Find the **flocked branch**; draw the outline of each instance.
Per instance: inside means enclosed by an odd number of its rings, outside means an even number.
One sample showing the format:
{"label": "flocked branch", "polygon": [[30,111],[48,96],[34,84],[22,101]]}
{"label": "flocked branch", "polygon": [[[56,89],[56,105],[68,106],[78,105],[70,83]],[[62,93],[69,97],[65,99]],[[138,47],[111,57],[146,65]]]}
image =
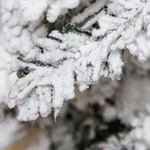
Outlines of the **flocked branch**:
{"label": "flocked branch", "polygon": [[[63,104],[63,101],[74,98],[74,85],[77,84],[81,93],[92,84],[96,83],[101,76],[108,77],[119,80],[123,64],[124,64],[121,58],[122,51],[125,49],[129,49],[130,53],[135,56],[141,61],[145,61],[150,55],[150,45],[149,41],[150,33],[150,2],[145,0],[128,1],[124,0],[97,0],[95,3],[73,18],[70,24],[68,25],[60,32],[56,30],[51,32],[48,38],[44,38],[38,39],[36,44],[33,49],[29,50],[29,52],[20,54],[19,59],[13,59],[9,73],[16,72],[19,78],[17,82],[13,85],[9,94],[9,100],[8,104],[11,108],[17,105],[19,109],[19,114],[18,119],[23,120],[34,120],[41,114],[44,118],[50,113],[52,108],[54,108],[56,118]],[[80,28],[75,27],[80,25]],[[27,9],[24,10],[28,13]],[[45,9],[41,9],[42,12]]]}

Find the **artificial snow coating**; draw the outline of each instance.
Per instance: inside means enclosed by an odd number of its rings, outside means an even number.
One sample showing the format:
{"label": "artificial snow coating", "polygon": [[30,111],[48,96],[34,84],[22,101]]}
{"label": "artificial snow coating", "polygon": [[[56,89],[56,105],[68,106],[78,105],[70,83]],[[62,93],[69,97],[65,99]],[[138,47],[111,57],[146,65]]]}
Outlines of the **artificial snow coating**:
{"label": "artificial snow coating", "polygon": [[[56,118],[63,104],[64,100],[66,100],[74,98],[74,85],[77,84],[81,93],[90,86],[89,85],[97,83],[101,76],[108,77],[115,79],[120,79],[120,75],[124,64],[121,57],[122,51],[125,49],[129,49],[130,53],[138,58],[139,61],[144,61],[150,56],[150,15],[149,17],[150,9],[150,1],[142,0],[130,1],[132,0],[97,0],[94,4],[89,7],[82,13],[72,18],[71,25],[75,26],[80,23],[83,23],[82,30],[86,30],[91,32],[92,36],[90,37],[84,34],[79,34],[70,32],[63,34],[55,30],[48,35],[56,38],[54,39],[60,39],[62,42],[49,38],[39,38],[35,41],[37,45],[43,48],[43,54],[40,48],[36,47],[28,49],[22,51],[24,62],[17,59],[13,59],[10,69],[10,73],[16,72],[20,69],[29,68],[29,73],[24,77],[19,79],[12,87],[9,94],[10,99],[8,103],[9,107],[11,108],[17,105],[19,109],[19,113],[18,120],[36,120],[40,113],[42,117],[46,117],[50,113],[52,108],[54,108],[54,117]],[[42,16],[42,13],[48,5],[48,10],[46,13],[48,21],[52,22],[56,21],[57,17],[66,13],[68,8],[70,9],[75,7],[79,4],[78,0],[69,1],[67,0],[63,1],[59,0],[55,1],[37,0],[39,1],[31,0],[21,0],[19,4],[20,12],[22,12],[24,20],[31,21],[38,19]],[[39,66],[31,63],[41,61],[45,66]],[[28,37],[29,32],[27,30],[23,30],[24,36]],[[11,33],[14,37],[18,34],[15,30]],[[91,28],[96,22],[99,27],[97,28]],[[3,20],[7,20],[11,17],[7,15]],[[93,15],[89,20],[84,22],[86,18]],[[38,99],[36,97],[37,93],[40,95]],[[38,10],[36,14],[33,9]],[[30,112],[27,108],[31,108]],[[15,42],[12,41],[15,47]],[[29,94],[32,97],[28,97]],[[43,2],[41,6],[41,1]]]}

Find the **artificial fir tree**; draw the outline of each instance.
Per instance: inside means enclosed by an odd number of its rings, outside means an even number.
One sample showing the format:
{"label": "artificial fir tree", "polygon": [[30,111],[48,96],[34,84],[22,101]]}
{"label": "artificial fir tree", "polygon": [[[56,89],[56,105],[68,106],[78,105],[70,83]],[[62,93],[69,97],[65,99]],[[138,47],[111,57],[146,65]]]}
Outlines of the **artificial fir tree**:
{"label": "artificial fir tree", "polygon": [[[3,14],[2,21],[4,25],[3,29],[5,42],[1,44],[11,55],[20,55],[12,60],[9,73],[16,72],[18,78],[10,90],[9,97],[7,103],[10,108],[17,106],[19,110],[18,119],[26,121],[38,119],[39,114],[43,117],[47,117],[54,107],[54,114],[55,120],[63,106],[64,100],[68,100],[74,98],[74,92],[76,84],[81,92],[87,89],[90,90],[90,86],[98,83],[101,78],[99,85],[104,79],[102,77],[109,78],[115,80],[120,78],[124,61],[130,59],[132,54],[140,61],[144,61],[150,56],[150,46],[149,42],[150,30],[150,20],[149,11],[150,2],[145,0],[138,0],[134,1],[128,0],[99,0],[95,1],[75,0],[71,1],[67,0],[62,1],[60,0],[55,1],[51,0],[18,0],[16,4],[14,0],[2,0],[2,12]],[[78,133],[83,135],[79,141],[72,142],[79,136],[71,132],[71,142],[76,144],[72,145],[72,149],[76,148],[81,149],[100,149],[106,147],[112,150],[116,148],[120,149],[145,149],[149,148],[148,140],[149,134],[142,138],[141,134],[149,131],[149,107],[148,102],[144,102],[143,109],[146,107],[147,112],[141,110],[137,107],[132,109],[122,99],[120,95],[116,91],[121,91],[122,87],[116,88],[112,86],[112,90],[105,89],[105,93],[100,87],[99,91],[103,91],[96,101],[97,105],[92,105],[94,111],[91,116],[96,116],[95,125],[89,123],[84,130],[89,132],[89,137],[84,137],[84,133]],[[112,134],[112,127],[115,123],[117,127],[122,125],[124,129],[119,130]],[[51,144],[51,149],[59,149],[57,142],[54,140]],[[133,127],[132,128],[117,122],[117,124],[115,118],[119,118],[123,123]],[[138,60],[133,60],[134,67],[130,69],[131,73],[137,65],[136,61]],[[102,112],[96,106],[102,105]],[[135,118],[134,111],[138,111],[138,115]],[[121,107],[125,107],[124,111],[120,111]],[[143,120],[144,124],[139,124],[140,120]],[[103,138],[99,138],[101,134],[105,134]],[[113,106],[113,97],[120,100],[114,100]],[[74,118],[75,124],[79,121]],[[132,114],[127,118],[129,112]],[[150,68],[146,66],[146,71]],[[89,121],[85,119],[85,124]],[[91,144],[86,144],[86,140]],[[110,79],[108,85],[111,85]],[[130,54],[126,51],[130,50]],[[61,27],[64,30],[60,31]],[[68,116],[66,112],[64,115]],[[84,146],[82,148],[81,142]],[[112,94],[109,93],[113,90]],[[95,145],[96,142],[100,143]],[[126,68],[124,71],[124,76]]]}

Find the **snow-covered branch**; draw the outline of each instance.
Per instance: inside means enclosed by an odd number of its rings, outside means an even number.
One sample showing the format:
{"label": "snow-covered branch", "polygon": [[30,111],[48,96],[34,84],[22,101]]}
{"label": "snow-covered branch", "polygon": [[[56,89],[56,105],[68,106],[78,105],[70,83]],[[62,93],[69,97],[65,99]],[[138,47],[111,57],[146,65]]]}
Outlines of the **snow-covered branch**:
{"label": "snow-covered branch", "polygon": [[[117,0],[110,0],[106,1],[102,0],[97,0],[96,2],[84,11],[73,18],[70,25],[65,28],[62,33],[56,30],[51,32],[48,38],[44,38],[38,39],[35,47],[26,53],[22,53],[20,57],[12,61],[10,72],[18,72],[20,78],[18,80],[13,86],[9,95],[10,99],[8,104],[11,107],[18,105],[20,112],[18,119],[23,120],[33,120],[37,118],[40,113],[44,118],[48,115],[53,107],[55,111],[55,118],[56,118],[63,104],[63,101],[74,97],[74,85],[77,84],[81,92],[88,88],[88,86],[97,82],[101,76],[108,77],[119,80],[123,64],[124,64],[121,58],[122,51],[125,49],[129,49],[130,53],[135,56],[141,61],[145,61],[150,55],[150,46],[149,42],[150,38],[150,14],[150,2],[145,0],[128,1],[124,0],[121,1]],[[24,18],[37,19],[45,9],[47,5],[47,1],[43,1],[42,5],[40,5],[41,1],[37,4],[34,0],[30,1],[20,1],[20,5],[24,12]],[[54,21],[60,14],[64,14],[67,8],[77,7],[78,1],[73,1],[67,1],[62,5],[63,11],[60,7],[58,12],[57,9],[63,1],[57,1],[50,3],[51,7],[48,11],[48,21]],[[32,7],[39,9],[37,14],[34,13]],[[54,10],[57,12],[55,16],[50,15]],[[80,24],[85,24],[80,26],[80,29],[75,27]],[[30,11],[31,18],[27,15]]]}

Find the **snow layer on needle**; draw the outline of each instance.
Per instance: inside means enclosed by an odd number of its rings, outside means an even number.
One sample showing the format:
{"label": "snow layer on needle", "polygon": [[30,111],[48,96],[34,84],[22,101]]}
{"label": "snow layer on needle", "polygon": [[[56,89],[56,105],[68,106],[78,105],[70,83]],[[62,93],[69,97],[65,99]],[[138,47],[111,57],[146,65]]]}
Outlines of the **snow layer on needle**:
{"label": "snow layer on needle", "polygon": [[81,0],[57,0],[54,2],[50,5],[49,4],[49,8],[47,14],[47,20],[50,22],[55,22],[57,18],[61,15],[66,14],[68,11],[68,9],[72,9],[77,7],[79,5],[80,1]]}
{"label": "snow layer on needle", "polygon": [[39,19],[43,12],[46,10],[48,2],[46,1],[48,0],[21,0],[17,1],[19,2],[20,9],[24,12],[23,13],[24,20],[29,21],[31,21]]}
{"label": "snow layer on needle", "polygon": [[66,14],[68,11],[68,9],[72,9],[78,6],[80,2],[80,0],[55,0],[57,1],[51,0],[18,0],[20,8],[22,11],[23,17],[25,21],[33,21],[39,19],[44,11],[46,12],[47,16],[47,20],[50,22],[55,22],[57,18],[61,15]]}
{"label": "snow layer on needle", "polygon": [[99,11],[101,10],[99,9],[101,9],[106,5],[108,1],[106,0],[97,0],[96,2],[86,9],[85,9],[83,13],[76,15],[78,16],[73,17],[72,21],[70,22],[73,24],[77,23],[81,23],[83,21],[88,17]]}
{"label": "snow layer on needle", "polygon": [[[47,30],[46,26],[43,22],[44,18],[43,11],[41,14],[36,20],[36,21],[29,22],[24,19],[21,15],[22,15],[22,11],[20,10],[20,6],[17,0],[2,0],[1,2],[2,8],[1,6],[2,14],[2,19],[3,29],[2,29],[4,34],[3,35],[5,39],[4,43],[3,44],[6,50],[10,52],[11,53],[15,53],[19,51],[22,52],[27,52],[32,48],[35,43],[36,40],[41,37],[45,37],[47,34]],[[27,5],[28,2],[23,0],[22,2],[23,2]],[[31,17],[31,13],[30,11],[30,16],[28,16],[29,18]],[[36,13],[37,15],[37,11],[36,9]],[[42,0],[42,4],[43,2],[43,0]]]}

